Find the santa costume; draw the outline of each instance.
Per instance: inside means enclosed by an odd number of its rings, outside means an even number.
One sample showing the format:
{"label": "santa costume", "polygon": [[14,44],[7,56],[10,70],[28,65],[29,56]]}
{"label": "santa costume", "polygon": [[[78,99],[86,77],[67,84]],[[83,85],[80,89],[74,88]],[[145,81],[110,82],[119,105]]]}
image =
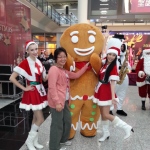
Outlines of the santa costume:
{"label": "santa costume", "polygon": [[[99,81],[95,89],[95,92],[93,102],[98,104],[100,106],[105,106],[112,105],[112,98],[111,91],[110,80],[120,81],[119,80],[117,65],[113,67],[112,71],[110,73],[109,80],[108,78],[108,83],[105,83],[104,79],[105,77],[105,73],[108,66],[109,65],[105,63],[101,69],[99,73]],[[118,55],[119,51],[119,49],[115,47],[111,47],[108,51],[107,49],[107,54],[109,53],[113,53],[117,55]],[[118,101],[118,99],[115,94],[116,101]],[[107,91],[107,95],[106,93]]]}
{"label": "santa costume", "polygon": [[145,103],[147,95],[148,95],[149,99],[150,97],[150,49],[147,49],[143,50],[143,58],[139,60],[139,61],[136,67],[136,71],[137,75],[136,83],[138,87],[139,92],[139,96],[140,96],[142,101],[142,105],[141,109],[144,110],[146,110]]}
{"label": "santa costume", "polygon": [[[107,44],[107,49],[108,49],[113,46],[118,47],[116,48],[120,49],[120,56],[117,62],[118,67],[119,71],[119,73],[124,62],[125,61],[127,62],[125,63],[129,63],[128,64],[127,68],[130,69],[131,69],[130,63],[125,60],[126,56],[127,44],[126,42],[125,44],[125,40],[124,35],[116,34],[113,36],[114,37],[110,39]],[[123,116],[127,116],[127,113],[125,112],[124,111],[122,107],[123,107],[123,103],[125,99],[127,91],[129,84],[129,78],[127,74],[126,73],[124,80],[123,78],[123,82],[120,84],[116,84],[115,91],[117,96],[119,100],[119,102],[117,104],[117,109],[116,113],[119,115]],[[112,113],[113,115],[112,110],[115,108],[111,107],[110,111],[111,115]]]}
{"label": "santa costume", "polygon": [[[108,82],[104,81],[105,77],[105,73],[107,68],[108,67],[106,62],[100,71],[99,76],[99,82],[96,88],[95,89],[95,93],[94,97],[93,102],[97,103],[100,106],[104,106],[102,110],[107,110],[105,109],[104,108],[106,106],[108,106],[112,105],[112,97],[111,84],[111,80],[119,81],[118,71],[118,67],[117,64],[114,66],[110,72],[110,75],[108,79]],[[122,121],[119,117],[115,116],[112,122],[112,125],[113,123],[114,127],[118,127],[124,130],[125,134],[124,139],[126,139],[131,136],[131,131],[134,132],[131,126],[126,123],[127,122]],[[99,140],[100,142],[104,141],[109,138],[110,134],[109,129],[109,120],[103,120],[103,115],[106,115],[102,113],[102,122],[101,120],[102,125],[103,135]],[[113,53],[117,55],[118,57],[120,54],[120,49],[119,49],[116,47],[112,47],[107,50],[107,54],[109,53]],[[115,99],[118,103],[118,99],[115,94]]]}
{"label": "santa costume", "polygon": [[[17,65],[14,69],[14,72],[19,73],[17,74],[24,76],[26,80],[26,84],[34,86],[34,89],[31,91],[24,91],[23,94],[22,100],[19,107],[20,109],[24,109],[27,111],[31,110],[35,111],[36,110],[40,110],[46,107],[48,104],[46,92],[42,84],[42,76],[43,78],[46,74],[44,67],[43,67],[41,62],[36,58],[36,60],[34,61],[29,57],[28,57],[20,63],[18,67]],[[37,44],[33,41],[30,41],[26,43],[26,51],[30,45],[33,44]]]}

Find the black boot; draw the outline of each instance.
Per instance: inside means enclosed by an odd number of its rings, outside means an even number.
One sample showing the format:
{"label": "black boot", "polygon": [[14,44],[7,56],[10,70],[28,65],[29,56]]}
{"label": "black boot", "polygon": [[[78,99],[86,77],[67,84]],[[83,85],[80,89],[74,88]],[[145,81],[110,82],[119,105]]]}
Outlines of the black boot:
{"label": "black boot", "polygon": [[145,101],[142,101],[142,105],[141,109],[144,110],[146,110],[145,103]]}
{"label": "black boot", "polygon": [[113,113],[110,109],[109,114],[113,115]]}
{"label": "black boot", "polygon": [[123,116],[127,116],[127,112],[126,114],[123,110],[117,110],[116,114],[117,113],[119,115]]}

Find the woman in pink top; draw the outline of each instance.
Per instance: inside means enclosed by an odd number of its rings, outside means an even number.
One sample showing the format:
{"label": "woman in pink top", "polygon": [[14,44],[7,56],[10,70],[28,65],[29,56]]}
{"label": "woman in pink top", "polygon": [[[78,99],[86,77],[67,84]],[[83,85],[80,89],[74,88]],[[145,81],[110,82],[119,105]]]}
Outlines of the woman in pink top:
{"label": "woman in pink top", "polygon": [[66,62],[67,58],[67,53],[65,49],[61,47],[55,50],[54,55],[55,65],[51,67],[48,73],[48,102],[50,107],[51,113],[51,118],[52,118],[50,130],[50,139],[49,146],[50,150],[64,150],[67,148],[63,147],[61,149],[61,144],[67,145],[71,145],[71,141],[68,141],[69,136],[71,127],[71,117],[68,105],[70,100],[70,83],[69,79],[74,79],[78,78],[87,70],[89,62],[82,69],[75,73],[73,72],[68,71],[63,68]]}

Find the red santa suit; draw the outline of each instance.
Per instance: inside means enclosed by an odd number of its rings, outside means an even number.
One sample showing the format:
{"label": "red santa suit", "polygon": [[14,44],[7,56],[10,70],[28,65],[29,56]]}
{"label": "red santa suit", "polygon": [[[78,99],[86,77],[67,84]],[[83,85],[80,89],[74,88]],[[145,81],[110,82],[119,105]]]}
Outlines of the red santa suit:
{"label": "red santa suit", "polygon": [[[147,96],[147,93],[150,99],[150,82],[145,79],[150,76],[150,55],[146,55],[146,52],[149,52],[150,54],[150,49],[147,50],[143,50],[143,58],[139,60],[139,61],[136,67],[137,78],[136,83],[139,88],[139,96],[143,99],[141,100],[145,100]],[[144,73],[144,76],[141,75]]]}
{"label": "red santa suit", "polygon": [[[120,81],[119,80],[118,72],[117,70],[117,66],[114,66],[114,67],[110,73],[110,77],[109,78],[108,83],[102,83],[101,81],[105,80],[104,79],[106,69],[108,66],[106,63],[101,69],[99,75],[99,80],[100,80],[97,85],[95,89],[95,92],[93,102],[98,104],[99,106],[103,106],[112,105],[112,98],[111,89],[110,80]],[[116,94],[115,95],[116,101],[118,101],[118,97],[117,99]]]}
{"label": "red santa suit", "polygon": [[42,75],[44,76],[46,75],[45,70],[41,63],[37,58],[36,61],[34,61],[29,57],[23,61],[17,66],[14,68],[14,72],[16,72],[26,78],[26,84],[28,85],[32,85],[34,86],[34,90],[30,91],[24,91],[21,103],[20,104],[19,108],[24,109],[27,111],[29,111],[31,108],[34,112],[34,110],[40,110],[44,108],[48,105],[46,92],[43,85],[42,84]]}

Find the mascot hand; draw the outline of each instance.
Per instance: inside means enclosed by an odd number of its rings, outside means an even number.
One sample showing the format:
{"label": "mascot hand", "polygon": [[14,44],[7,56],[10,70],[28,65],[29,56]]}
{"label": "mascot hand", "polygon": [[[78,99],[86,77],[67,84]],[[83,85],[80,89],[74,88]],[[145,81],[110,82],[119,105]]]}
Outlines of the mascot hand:
{"label": "mascot hand", "polygon": [[75,64],[73,60],[73,59],[69,53],[67,53],[67,60],[65,65],[65,69],[66,69],[70,71],[75,71]]}
{"label": "mascot hand", "polygon": [[90,63],[92,67],[97,75],[99,74],[99,71],[102,66],[102,62],[101,59],[98,54],[94,53],[93,53],[90,58]]}

